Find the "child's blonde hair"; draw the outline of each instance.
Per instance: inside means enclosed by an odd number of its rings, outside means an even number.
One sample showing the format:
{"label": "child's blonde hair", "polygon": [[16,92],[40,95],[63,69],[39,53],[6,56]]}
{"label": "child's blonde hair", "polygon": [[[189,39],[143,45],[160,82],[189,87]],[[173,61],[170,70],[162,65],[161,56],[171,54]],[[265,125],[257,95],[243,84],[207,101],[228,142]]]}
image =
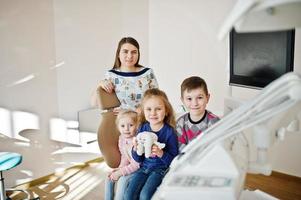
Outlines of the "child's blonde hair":
{"label": "child's blonde hair", "polygon": [[146,122],[144,111],[144,103],[149,99],[153,97],[155,97],[160,98],[163,102],[165,107],[166,115],[164,119],[164,122],[175,128],[176,123],[175,119],[175,115],[172,107],[168,99],[167,95],[163,91],[156,88],[151,88],[153,89],[148,89],[144,94],[141,105],[141,113],[139,116],[139,122],[142,123]]}
{"label": "child's blonde hair", "polygon": [[120,120],[121,119],[125,117],[130,117],[136,125],[138,121],[138,113],[132,110],[126,109],[125,110],[121,110],[118,114],[116,118],[116,121],[115,121],[117,128]]}

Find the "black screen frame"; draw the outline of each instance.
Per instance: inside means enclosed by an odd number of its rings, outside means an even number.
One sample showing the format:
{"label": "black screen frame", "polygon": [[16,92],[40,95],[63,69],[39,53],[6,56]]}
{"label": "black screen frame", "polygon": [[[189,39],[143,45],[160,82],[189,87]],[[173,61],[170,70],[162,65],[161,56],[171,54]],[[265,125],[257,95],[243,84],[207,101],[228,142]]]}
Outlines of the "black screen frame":
{"label": "black screen frame", "polygon": [[[230,49],[230,71],[229,84],[231,85],[244,87],[257,88],[259,89],[264,87],[274,80],[276,78],[271,78],[267,77],[263,78],[261,77],[257,77],[243,76],[234,74],[234,68],[237,67],[234,62],[234,58],[235,38],[236,34],[245,34],[243,33],[237,33],[233,28],[229,35]],[[295,29],[291,29],[293,30],[287,30],[285,31],[287,51],[286,52],[286,60],[285,73],[292,71],[293,71],[294,57],[294,53],[295,33]],[[255,34],[258,32],[253,32],[255,33],[246,33],[249,34]]]}

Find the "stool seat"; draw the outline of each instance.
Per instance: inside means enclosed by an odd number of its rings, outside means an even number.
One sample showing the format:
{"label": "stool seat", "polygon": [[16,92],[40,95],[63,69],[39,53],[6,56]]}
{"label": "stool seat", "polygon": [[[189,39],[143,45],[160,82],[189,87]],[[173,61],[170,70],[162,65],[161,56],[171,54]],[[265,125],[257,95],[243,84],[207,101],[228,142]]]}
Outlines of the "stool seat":
{"label": "stool seat", "polygon": [[22,156],[20,154],[11,152],[0,152],[0,171],[8,170],[15,167],[15,166],[19,165],[22,161]]}
{"label": "stool seat", "polygon": [[[8,170],[15,167],[21,163],[22,161],[22,155],[12,152],[0,152],[0,200],[8,200],[12,199],[8,196],[6,194],[7,191],[17,191],[25,193],[28,196],[26,197],[30,197],[31,195],[28,191],[20,189],[6,189],[5,186],[4,182],[3,171]],[[40,198],[38,197],[37,198],[33,198],[37,200]]]}

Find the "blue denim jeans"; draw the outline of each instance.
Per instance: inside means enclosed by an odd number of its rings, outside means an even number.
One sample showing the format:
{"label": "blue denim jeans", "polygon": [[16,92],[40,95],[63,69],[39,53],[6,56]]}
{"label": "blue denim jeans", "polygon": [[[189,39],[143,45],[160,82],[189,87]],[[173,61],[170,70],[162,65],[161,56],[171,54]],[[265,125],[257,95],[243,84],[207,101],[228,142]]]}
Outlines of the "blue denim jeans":
{"label": "blue denim jeans", "polygon": [[[118,200],[122,200],[124,195],[124,193],[128,184],[129,180],[132,175],[132,174],[125,176],[121,176],[118,180],[117,182],[112,181],[107,177],[105,181],[105,200],[114,200],[112,199]],[[116,184],[116,188],[117,187],[115,191],[115,195],[114,194],[114,187]],[[113,197],[115,196],[115,198]]]}
{"label": "blue denim jeans", "polygon": [[128,184],[128,186],[125,192],[124,199],[125,200],[147,200],[151,199],[157,188],[161,183],[163,178],[168,170],[166,168],[162,169],[148,169],[141,167],[143,168],[138,169],[132,176]]}

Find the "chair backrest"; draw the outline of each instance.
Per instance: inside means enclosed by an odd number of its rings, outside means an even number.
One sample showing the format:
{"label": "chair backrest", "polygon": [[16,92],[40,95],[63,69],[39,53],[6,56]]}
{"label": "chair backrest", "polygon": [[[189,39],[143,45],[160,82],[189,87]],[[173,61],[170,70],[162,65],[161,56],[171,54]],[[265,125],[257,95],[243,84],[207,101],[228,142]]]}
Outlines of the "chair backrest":
{"label": "chair backrest", "polygon": [[100,87],[97,92],[98,92],[98,98],[99,96],[98,102],[99,100],[98,105],[101,110],[104,110],[120,106],[121,105],[119,100],[115,92],[111,93],[108,93]]}
{"label": "chair backrest", "polygon": [[106,91],[101,88],[99,88],[97,92],[99,97],[98,100],[98,105],[101,110],[107,110],[110,112],[104,112],[101,114],[101,118],[100,123],[98,130],[98,143],[104,159],[108,166],[112,168],[117,168],[119,165],[121,158],[120,152],[118,147],[118,143],[119,133],[117,129],[115,124],[116,116],[112,111],[111,109],[120,106],[120,102],[118,98],[117,97],[115,92],[111,93],[107,93]]}

